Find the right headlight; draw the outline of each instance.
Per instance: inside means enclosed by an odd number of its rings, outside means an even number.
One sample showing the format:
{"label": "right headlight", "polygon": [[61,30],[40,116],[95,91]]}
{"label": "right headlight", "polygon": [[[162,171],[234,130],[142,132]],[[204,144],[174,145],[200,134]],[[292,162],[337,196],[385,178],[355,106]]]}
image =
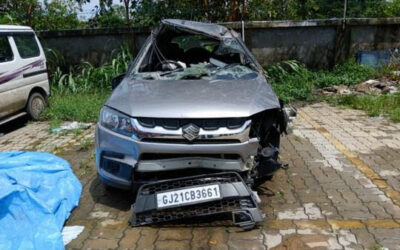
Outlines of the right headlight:
{"label": "right headlight", "polygon": [[101,111],[100,118],[100,124],[105,127],[115,132],[126,136],[133,137],[135,136],[135,132],[136,130],[134,124],[133,118],[131,118],[119,112],[114,110],[107,107],[103,107]]}

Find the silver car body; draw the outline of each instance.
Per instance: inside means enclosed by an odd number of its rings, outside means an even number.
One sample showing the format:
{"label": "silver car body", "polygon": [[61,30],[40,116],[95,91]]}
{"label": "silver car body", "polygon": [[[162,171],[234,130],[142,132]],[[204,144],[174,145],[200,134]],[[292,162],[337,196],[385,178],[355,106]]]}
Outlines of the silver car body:
{"label": "silver car body", "polygon": [[[269,110],[281,111],[281,104],[265,78],[261,67],[247,49],[236,32],[220,25],[179,20],[163,20],[147,41],[132,64],[126,75],[102,108],[128,117],[134,130],[134,134],[128,136],[117,132],[99,122],[96,131],[96,158],[99,176],[108,185],[126,189],[132,188],[132,184],[146,180],[156,180],[161,173],[179,174],[179,170],[192,170],[233,171],[250,175],[256,166],[255,157],[263,147],[260,143],[261,138],[257,135],[251,135],[255,116]],[[189,79],[172,80],[142,79],[136,77],[149,54],[156,46],[158,35],[166,34],[165,29],[187,34],[200,34],[220,42],[234,41],[246,58],[253,68],[255,76],[250,79]],[[200,124],[212,124],[217,123],[220,125],[203,127]],[[193,131],[195,139],[190,137]]]}

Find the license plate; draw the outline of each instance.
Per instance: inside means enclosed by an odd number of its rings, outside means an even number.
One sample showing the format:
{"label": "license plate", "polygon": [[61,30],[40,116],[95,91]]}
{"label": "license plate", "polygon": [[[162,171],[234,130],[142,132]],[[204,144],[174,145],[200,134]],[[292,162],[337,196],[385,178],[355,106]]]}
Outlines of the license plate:
{"label": "license plate", "polygon": [[214,185],[210,185],[198,187],[188,188],[161,193],[157,193],[157,208],[163,208],[180,205],[184,204],[197,203],[207,201],[215,200],[221,198],[219,186],[220,185],[216,184]]}

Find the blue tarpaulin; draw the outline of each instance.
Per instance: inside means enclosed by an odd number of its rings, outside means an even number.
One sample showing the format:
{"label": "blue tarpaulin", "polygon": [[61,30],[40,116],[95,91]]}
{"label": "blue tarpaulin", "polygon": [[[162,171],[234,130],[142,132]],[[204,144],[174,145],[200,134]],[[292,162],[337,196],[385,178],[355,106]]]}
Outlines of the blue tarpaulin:
{"label": "blue tarpaulin", "polygon": [[359,51],[357,55],[357,59],[360,64],[376,68],[379,68],[383,66],[381,65],[388,65],[390,62],[391,58],[391,54],[390,50],[379,50],[375,51]]}
{"label": "blue tarpaulin", "polygon": [[48,153],[30,152],[0,152],[0,249],[64,249],[61,232],[65,221],[69,216],[72,209],[77,206],[81,195],[82,187],[79,181],[73,173],[68,162],[54,155]]}

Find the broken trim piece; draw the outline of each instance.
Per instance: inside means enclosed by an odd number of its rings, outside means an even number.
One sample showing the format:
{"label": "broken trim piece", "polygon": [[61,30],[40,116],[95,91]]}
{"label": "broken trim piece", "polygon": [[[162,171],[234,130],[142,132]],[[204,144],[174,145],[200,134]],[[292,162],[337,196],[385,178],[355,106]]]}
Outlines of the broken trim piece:
{"label": "broken trim piece", "polygon": [[[263,215],[258,206],[256,195],[244,181],[238,173],[232,172],[209,174],[190,177],[180,178],[143,185],[139,190],[136,201],[132,207],[133,215],[130,221],[132,226],[137,226],[162,223],[173,222],[188,219],[203,218],[220,215],[225,218],[231,218],[234,224],[246,230],[254,228],[258,222],[263,221]],[[201,187],[210,185],[218,185],[220,192],[220,198],[212,200],[199,201],[195,203],[176,205],[170,208],[157,208],[157,193],[169,192],[181,189]]]}

